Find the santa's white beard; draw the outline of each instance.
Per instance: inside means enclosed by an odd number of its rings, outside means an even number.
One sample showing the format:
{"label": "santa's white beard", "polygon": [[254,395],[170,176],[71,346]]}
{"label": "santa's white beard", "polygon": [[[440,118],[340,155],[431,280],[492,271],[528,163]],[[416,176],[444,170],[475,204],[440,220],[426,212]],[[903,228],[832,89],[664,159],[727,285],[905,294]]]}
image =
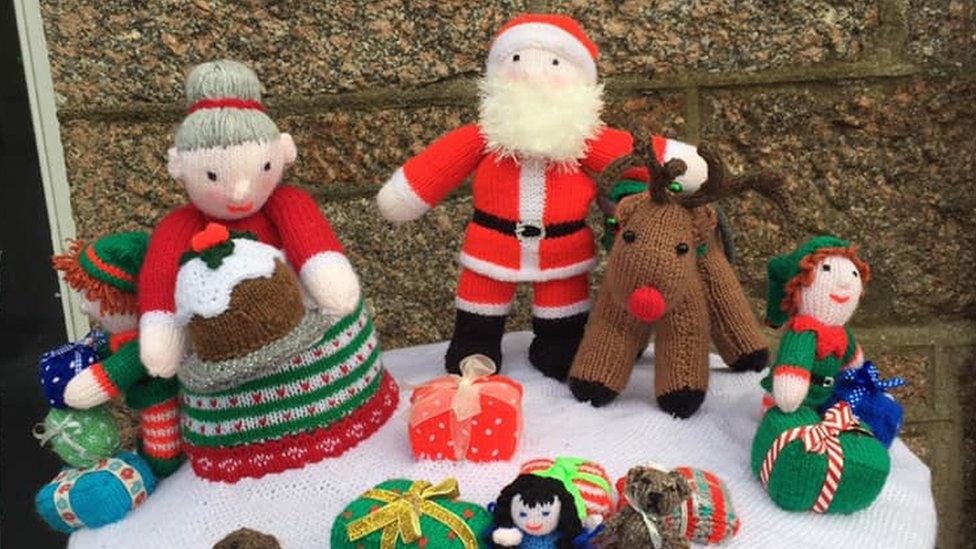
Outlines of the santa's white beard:
{"label": "santa's white beard", "polygon": [[542,158],[559,163],[574,163],[586,155],[588,140],[596,136],[603,126],[600,116],[603,108],[603,87],[599,84],[576,85],[557,88],[540,86],[529,83],[510,83],[498,77],[484,77],[479,84],[481,96],[479,125],[490,150],[503,156],[530,158]]}

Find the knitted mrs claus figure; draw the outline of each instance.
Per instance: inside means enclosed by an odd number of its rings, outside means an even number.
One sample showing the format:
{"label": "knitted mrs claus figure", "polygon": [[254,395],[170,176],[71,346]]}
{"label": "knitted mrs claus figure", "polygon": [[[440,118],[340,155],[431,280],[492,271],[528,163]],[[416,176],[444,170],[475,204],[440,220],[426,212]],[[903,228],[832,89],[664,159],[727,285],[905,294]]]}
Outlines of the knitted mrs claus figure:
{"label": "knitted mrs claus figure", "polygon": [[808,241],[792,252],[773,258],[768,265],[768,289],[767,320],[774,328],[787,324],[780,344],[777,358],[770,373],[761,383],[768,393],[764,400],[765,408],[775,405],[785,412],[793,412],[803,405],[815,408],[824,403],[834,393],[834,379],[842,369],[857,367],[863,363],[863,355],[850,330],[845,326],[856,310],[870,275],[869,266],[857,256],[857,249],[850,242],[830,236],[819,236]]}
{"label": "knitted mrs claus figure", "polygon": [[[462,268],[456,298],[457,315],[453,336],[446,358],[446,370],[457,374],[461,358],[482,353],[501,365],[500,341],[519,281],[533,283],[533,328],[536,337],[530,348],[530,360],[545,376],[565,378],[582,335],[590,306],[588,272],[595,263],[594,238],[584,219],[598,192],[587,172],[601,172],[612,160],[632,152],[634,138],[626,132],[605,127],[601,119],[603,87],[597,80],[597,48],[572,17],[534,14],[516,17],[501,28],[490,46],[485,77],[481,80],[479,120],[447,133],[396,171],[376,197],[380,211],[386,219],[398,223],[419,219],[473,173],[474,216],[466,231],[460,258]],[[653,146],[661,161],[675,157],[684,160],[689,169],[678,181],[691,192],[704,180],[707,166],[692,146],[655,136]],[[633,173],[628,176],[646,179],[646,173]]]}
{"label": "knitted mrs claus figure", "polygon": [[144,269],[139,277],[140,350],[143,363],[152,374],[162,377],[173,377],[185,351],[185,337],[175,317],[174,293],[180,257],[190,246],[191,238],[210,222],[218,221],[233,231],[252,233],[261,241],[284,250],[289,265],[299,274],[302,284],[321,311],[335,318],[353,313],[360,300],[360,284],[336,237],[314,200],[306,193],[292,186],[279,186],[285,167],[295,161],[298,153],[290,134],[280,132],[261,104],[261,85],[252,70],[239,62],[224,60],[201,64],[190,72],[186,85],[188,115],[177,130],[174,147],[169,150],[168,170],[172,177],[183,184],[191,203],[168,214],[155,230],[150,241]]}

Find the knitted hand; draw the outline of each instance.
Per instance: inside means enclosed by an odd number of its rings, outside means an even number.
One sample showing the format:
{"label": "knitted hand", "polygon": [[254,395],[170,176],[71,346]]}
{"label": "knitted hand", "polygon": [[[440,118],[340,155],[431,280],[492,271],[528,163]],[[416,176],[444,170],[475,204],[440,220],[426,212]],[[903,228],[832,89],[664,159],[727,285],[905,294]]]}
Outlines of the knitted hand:
{"label": "knitted hand", "polygon": [[394,223],[401,223],[416,220],[429,210],[430,206],[413,193],[410,187],[406,182],[402,169],[400,169],[387,181],[376,196],[377,204],[381,214],[386,219]]}
{"label": "knitted hand", "polygon": [[807,395],[810,385],[810,380],[809,373],[805,376],[799,375],[799,373],[795,372],[796,368],[789,368],[788,372],[778,368],[773,371],[772,387],[774,400],[776,404],[783,412],[790,413],[796,411],[803,402]]}
{"label": "knitted hand", "polygon": [[516,547],[521,544],[523,537],[523,533],[517,528],[497,528],[492,534],[492,541],[497,545],[503,547]]}
{"label": "knitted hand", "polygon": [[64,400],[67,405],[72,408],[82,410],[88,409],[108,401],[111,396],[103,390],[101,385],[95,376],[93,370],[86,369],[71,379],[67,385],[64,392]]}
{"label": "knitted hand", "polygon": [[336,260],[316,262],[314,257],[302,268],[301,277],[303,284],[321,310],[328,314],[340,317],[345,316],[355,311],[360,301],[361,291],[358,277],[349,262],[343,256],[341,261]]}
{"label": "knitted hand", "polygon": [[183,329],[178,326],[173,315],[164,313],[146,313],[140,320],[140,333],[139,340],[140,360],[150,374],[157,377],[169,378],[175,375],[178,367],[184,356],[186,347],[185,335]]}

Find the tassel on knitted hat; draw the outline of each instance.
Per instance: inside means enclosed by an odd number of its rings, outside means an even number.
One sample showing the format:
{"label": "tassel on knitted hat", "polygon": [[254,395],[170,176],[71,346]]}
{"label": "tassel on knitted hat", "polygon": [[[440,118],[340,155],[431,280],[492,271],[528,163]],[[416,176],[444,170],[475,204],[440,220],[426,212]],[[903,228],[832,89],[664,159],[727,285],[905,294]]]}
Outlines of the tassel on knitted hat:
{"label": "tassel on knitted hat", "polygon": [[786,288],[791,279],[800,273],[803,258],[822,249],[833,248],[847,248],[851,247],[851,242],[832,236],[825,235],[811,238],[794,251],[774,257],[767,265],[767,295],[766,320],[769,325],[775,328],[782,326],[789,318],[788,313],[782,309],[782,304],[787,295]]}

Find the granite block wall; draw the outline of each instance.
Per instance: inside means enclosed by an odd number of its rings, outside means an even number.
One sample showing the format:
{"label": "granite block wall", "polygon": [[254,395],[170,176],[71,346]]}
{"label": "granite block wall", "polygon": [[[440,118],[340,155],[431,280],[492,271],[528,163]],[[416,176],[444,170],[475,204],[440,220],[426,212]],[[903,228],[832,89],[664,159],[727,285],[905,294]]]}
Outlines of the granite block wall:
{"label": "granite block wall", "polygon": [[[459,237],[471,210],[469,192],[463,188],[419,222],[395,230],[379,220],[371,196],[400,163],[438,135],[475,117],[475,86],[492,32],[509,17],[521,11],[555,11],[577,16],[601,48],[600,70],[608,89],[608,123],[719,145],[733,171],[761,167],[788,173],[800,215],[789,220],[758,198],[732,199],[727,204],[740,252],[739,273],[758,310],[762,303],[764,261],[810,233],[826,229],[859,241],[876,274],[856,324],[869,354],[889,373],[908,377],[906,442],[932,467],[940,517],[940,547],[966,546],[976,540],[976,524],[963,510],[976,506],[976,390],[976,284],[976,139],[976,7],[968,0],[876,0],[765,2],[665,0],[639,1],[456,0],[296,2],[269,0],[41,1],[75,214],[82,237],[119,229],[148,228],[186,197],[165,171],[165,150],[182,112],[182,85],[185,68],[203,60],[229,56],[251,63],[267,87],[266,104],[282,128],[295,136],[301,155],[288,180],[312,192],[335,225],[364,279],[386,346],[397,347],[448,338]],[[527,327],[526,292],[522,292],[510,329]]]}

